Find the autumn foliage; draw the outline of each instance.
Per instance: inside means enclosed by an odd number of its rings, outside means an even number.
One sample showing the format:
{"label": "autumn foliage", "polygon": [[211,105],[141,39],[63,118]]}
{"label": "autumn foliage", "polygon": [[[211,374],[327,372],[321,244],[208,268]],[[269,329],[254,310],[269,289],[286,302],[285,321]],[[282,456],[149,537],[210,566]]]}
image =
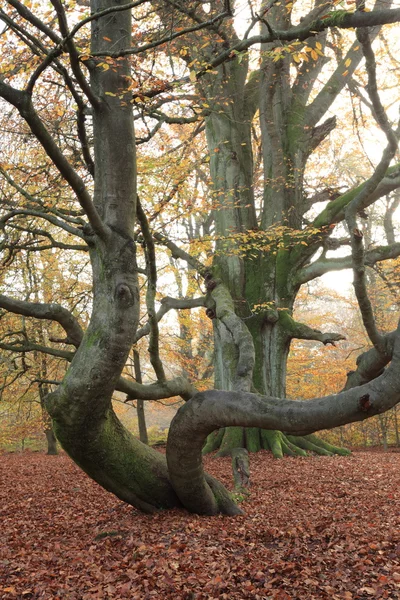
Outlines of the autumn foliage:
{"label": "autumn foliage", "polygon": [[[246,514],[238,517],[199,517],[180,510],[169,511],[150,517],[140,513],[108,494],[87,477],[64,455],[52,458],[30,453],[1,456],[0,501],[2,540],[0,555],[0,596],[2,600],[28,599],[109,600],[129,599],[198,600],[221,599],[228,600],[366,600],[375,598],[393,600],[400,596],[400,453],[357,453],[350,457],[294,459],[286,457],[277,463],[264,450],[251,459],[251,497],[242,504]],[[229,458],[206,458],[206,469],[232,487]]]}

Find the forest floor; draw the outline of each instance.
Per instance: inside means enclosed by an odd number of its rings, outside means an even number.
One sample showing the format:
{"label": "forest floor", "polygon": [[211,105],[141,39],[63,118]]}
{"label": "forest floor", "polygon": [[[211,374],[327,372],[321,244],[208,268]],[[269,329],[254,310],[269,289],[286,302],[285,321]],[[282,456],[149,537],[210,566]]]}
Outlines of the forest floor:
{"label": "forest floor", "polygon": [[[365,600],[373,598],[400,600],[400,453],[355,452],[351,457],[274,459],[264,451],[251,457],[251,495],[242,505],[246,515],[235,517],[201,517],[175,510],[148,516],[141,514],[103,490],[76,467],[67,456],[50,457],[35,453],[0,455],[0,599],[40,599],[95,600],[109,599],[168,600],[238,599],[283,600]],[[232,486],[230,459],[206,457],[206,470]]]}

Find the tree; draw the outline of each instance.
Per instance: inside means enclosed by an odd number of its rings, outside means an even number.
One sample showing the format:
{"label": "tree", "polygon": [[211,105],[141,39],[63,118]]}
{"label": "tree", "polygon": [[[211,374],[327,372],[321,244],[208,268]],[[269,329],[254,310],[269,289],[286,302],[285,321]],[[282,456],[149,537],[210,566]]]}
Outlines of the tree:
{"label": "tree", "polygon": [[[307,243],[300,258],[298,237],[289,223],[283,225],[282,243],[256,251],[256,258],[219,255],[213,271],[160,235],[156,237],[179,257],[185,257],[205,278],[208,297],[185,300],[166,298],[156,313],[156,280],[155,247],[147,215],[138,199],[133,106],[143,92],[134,93],[130,58],[202,29],[221,35],[214,59],[194,76],[208,88],[225,86],[221,67],[232,73],[229,82],[240,100],[247,58],[236,56],[257,42],[304,40],[331,27],[359,27],[359,43],[367,56],[371,49],[364,28],[400,20],[400,10],[330,12],[324,17],[280,30],[265,23],[265,13],[253,17],[264,26],[261,36],[245,37],[241,42],[229,37],[232,10],[228,1],[207,14],[196,4],[189,8],[162,2],[156,13],[142,0],[123,5],[115,0],[92,0],[89,13],[79,20],[79,5],[70,10],[59,0],[52,0],[52,9],[47,12],[10,0],[0,14],[5,26],[1,40],[4,66],[0,80],[0,95],[9,110],[5,127],[11,139],[24,140],[25,158],[16,142],[17,161],[9,156],[2,169],[5,192],[1,222],[8,234],[4,247],[6,264],[14,259],[15,252],[40,251],[45,238],[56,251],[86,250],[90,258],[93,286],[90,322],[85,328],[73,310],[52,302],[32,302],[18,298],[18,286],[14,286],[14,296],[0,295],[0,307],[12,313],[56,322],[67,334],[56,346],[40,349],[71,361],[65,377],[45,400],[58,440],[76,463],[95,480],[123,500],[147,512],[178,505],[202,514],[236,514],[239,510],[222,484],[202,472],[201,452],[205,437],[219,426],[277,428],[299,435],[365,418],[387,410],[399,401],[400,333],[383,339],[375,333],[364,309],[363,317],[375,341],[373,362],[392,363],[385,373],[370,383],[304,404],[249,392],[253,382],[261,387],[260,356],[256,357],[257,339],[249,333],[262,318],[247,326],[236,303],[243,295],[242,264],[250,270],[245,283],[249,302],[259,301],[259,293],[251,292],[249,285],[259,286],[258,270],[276,273],[273,300],[281,302],[261,314],[268,328],[273,327],[276,352],[287,350],[288,338],[280,333],[282,326],[301,337],[334,342],[333,334],[321,334],[295,322],[290,315],[291,300],[301,283],[325,267],[327,257],[308,263],[346,207],[360,296],[364,290],[362,241],[354,222],[357,213],[377,196],[398,186],[396,168],[384,179],[394,152],[394,135],[380,109],[373,87],[374,68],[369,69],[371,101],[391,144],[369,181],[330,204],[299,237]],[[168,381],[160,358],[158,320],[170,309],[207,305],[210,316],[216,316],[222,342],[216,364],[227,364],[235,391],[207,391],[199,393],[182,376]],[[137,440],[119,423],[110,403],[115,389],[140,399],[155,399],[179,394],[188,401],[179,412],[171,427],[166,458]],[[215,158],[210,166],[216,182],[222,176],[222,191],[231,204],[216,219],[218,233],[237,232],[237,215],[249,231],[256,223],[249,177],[234,154],[243,152],[251,162],[251,151],[238,147],[250,142],[248,120],[239,133],[235,129],[227,165]],[[149,386],[129,381],[120,376],[134,343],[149,332],[149,355],[158,383]],[[139,330],[139,294],[138,273],[147,277],[146,306],[149,321]],[[292,194],[287,200],[282,187],[276,208],[289,220]],[[175,16],[175,8],[185,19],[161,24],[158,16],[167,9]],[[144,247],[145,270],[137,263],[136,240]],[[28,150],[37,156],[39,168],[27,166]],[[225,116],[212,121],[216,132],[225,128]],[[393,255],[393,246],[377,250],[379,257]],[[35,346],[28,339],[17,349],[29,352]],[[282,367],[277,364],[274,381],[282,380]],[[87,45],[86,23],[91,25],[90,49]],[[226,360],[225,349],[233,349],[235,359]],[[140,72],[140,59],[132,58],[133,67]],[[238,100],[229,110],[245,110]],[[281,176],[290,181],[292,167]],[[238,185],[244,194],[231,195]],[[250,87],[256,85],[257,77],[249,79]],[[216,142],[211,131],[207,131],[212,144]],[[314,136],[322,136],[315,123]],[[136,217],[142,233],[135,230]],[[219,366],[220,380],[225,371]],[[302,275],[290,281],[296,272]]]}
{"label": "tree", "polygon": [[[252,389],[260,393],[280,397],[286,396],[286,366],[291,339],[317,340],[326,345],[344,339],[342,334],[319,331],[292,319],[294,303],[301,285],[325,273],[351,267],[351,258],[327,260],[327,251],[349,243],[347,235],[343,241],[331,240],[335,226],[345,219],[345,210],[358,191],[355,186],[343,195],[332,185],[319,186],[312,195],[304,180],[319,148],[336,126],[337,118],[326,115],[365,55],[369,84],[370,104],[379,124],[392,140],[392,149],[380,167],[386,172],[396,145],[376,89],[376,69],[371,43],[380,28],[367,33],[360,29],[355,40],[340,39],[337,50],[338,66],[324,71],[328,58],[325,54],[331,44],[326,28],[300,44],[301,36],[294,42],[282,43],[281,32],[291,27],[296,18],[292,3],[264,3],[259,14],[254,10],[252,20],[244,38],[239,41],[232,18],[225,20],[213,31],[195,32],[176,42],[177,49],[188,65],[197,84],[199,103],[206,107],[204,121],[209,152],[216,238],[216,251],[210,276],[210,286],[221,281],[225,292],[212,292],[217,308],[214,324],[216,356],[216,388],[228,390]],[[209,442],[208,449],[213,449],[221,442],[221,453],[229,452],[232,447],[245,445],[252,450],[271,446],[271,434],[256,430],[228,429],[221,441],[220,436]],[[392,186],[398,186],[396,166],[392,180],[382,180],[378,189],[372,180],[373,193],[364,192],[353,215],[347,210],[348,227],[356,229],[355,214],[363,211]],[[242,340],[250,333],[255,352],[255,365],[240,365],[243,371],[252,372],[252,377],[238,375],[237,363],[238,345],[231,328],[240,331]],[[262,199],[256,196],[255,170],[252,150],[255,146],[254,123],[255,114],[259,122],[259,140],[263,169]],[[245,50],[255,42],[250,36],[251,28],[260,23],[261,30],[256,42],[261,42],[257,69],[251,69],[251,61]],[[399,248],[395,243],[367,254],[365,261],[370,266],[387,257],[397,255]],[[313,10],[300,21],[305,28],[315,19],[326,16],[326,4],[316,3]],[[165,8],[164,20],[181,18],[182,25],[187,25],[191,18],[190,8],[180,5],[171,17]],[[289,450],[284,437],[274,435],[273,452],[278,456]],[[231,327],[218,315],[233,313],[243,321]],[[225,63],[217,52],[224,44],[230,48],[223,55],[230,60]],[[217,15],[223,4],[214,3],[210,15]],[[318,212],[318,207],[323,200],[330,200],[330,204]],[[205,65],[213,71],[207,76]]]}

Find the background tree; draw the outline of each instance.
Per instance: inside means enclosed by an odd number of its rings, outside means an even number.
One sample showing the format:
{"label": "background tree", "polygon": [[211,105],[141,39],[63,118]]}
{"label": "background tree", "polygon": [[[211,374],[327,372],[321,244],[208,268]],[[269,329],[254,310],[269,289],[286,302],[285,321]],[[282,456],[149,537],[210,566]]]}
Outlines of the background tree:
{"label": "background tree", "polygon": [[[238,347],[235,336],[218,316],[214,321],[216,385],[218,389],[248,389],[279,397],[285,396],[287,358],[292,339],[315,339],[327,345],[343,339],[342,333],[324,333],[292,319],[294,304],[300,286],[332,270],[351,267],[351,258],[327,260],[327,251],[349,244],[349,237],[332,241],[339,224],[345,220],[345,208],[357,192],[356,187],[340,195],[340,183],[331,171],[313,189],[309,190],[305,179],[310,177],[321,146],[335,128],[340,119],[328,114],[354,74],[350,88],[356,98],[359,93],[360,79],[365,85],[365,74],[357,70],[366,53],[369,97],[366,101],[371,112],[392,139],[392,154],[395,150],[394,135],[376,114],[384,110],[374,91],[376,70],[371,43],[378,33],[377,27],[366,36],[360,32],[355,39],[336,30],[331,34],[324,30],[310,38],[285,44],[279,38],[282,32],[299,22],[299,14],[292,3],[264,3],[259,7],[251,7],[250,25],[241,40],[238,35],[235,20],[227,19],[211,30],[195,32],[175,42],[172,49],[189,65],[191,81],[197,81],[198,103],[202,108],[210,161],[210,183],[216,239],[216,250],[210,275],[213,282],[220,281],[225,286],[224,299],[220,301],[220,312],[233,309],[242,322],[240,328],[249,332],[255,347],[255,363],[252,380],[246,378],[251,366],[241,366],[243,374],[238,376]],[[256,430],[228,429],[223,438],[219,434],[206,448],[212,450],[221,442],[221,453],[228,453],[232,447],[244,445],[251,450],[271,446],[271,434]],[[193,20],[190,4],[165,3],[162,13],[164,20],[188,26]],[[380,187],[360,201],[359,213],[399,183],[396,168],[392,177],[381,182]],[[369,266],[398,253],[399,248],[393,241],[365,257]],[[302,15],[301,24],[305,26],[327,13],[327,4],[317,2],[308,14]],[[257,186],[253,154],[258,145],[262,158],[263,177]],[[288,450],[284,436],[273,434],[273,450],[277,456]],[[254,37],[261,45],[257,57],[245,51],[255,43],[250,36],[256,26],[260,26],[260,35]],[[224,5],[213,2],[209,15],[216,16]],[[221,48],[231,48],[223,54],[229,61],[222,61],[218,53]],[[230,308],[222,307],[229,294],[231,301]],[[321,211],[320,205],[329,200],[330,204]]]}
{"label": "background tree", "polygon": [[[82,18],[59,0],[52,0],[52,9],[31,8],[15,0],[8,0],[0,16],[5,25],[1,38],[3,67],[0,82],[0,94],[9,109],[6,129],[11,140],[24,140],[25,158],[16,162],[6,160],[3,174],[8,195],[1,221],[8,234],[4,248],[6,265],[21,240],[39,249],[45,237],[53,248],[64,251],[85,250],[90,258],[93,290],[88,326],[74,309],[43,299],[36,303],[20,298],[19,287],[4,279],[13,296],[0,296],[2,309],[30,318],[55,321],[67,334],[39,349],[71,362],[65,376],[45,401],[59,441],[72,458],[95,480],[127,502],[146,512],[178,505],[199,513],[238,513],[238,508],[220,483],[202,472],[201,451],[206,436],[218,427],[233,426],[282,430],[300,435],[384,412],[399,401],[399,343],[395,334],[388,341],[377,332],[367,304],[362,316],[375,345],[373,363],[393,361],[385,373],[370,383],[307,403],[248,393],[260,379],[260,356],[238,302],[246,284],[258,285],[257,274],[272,261],[275,275],[274,296],[249,295],[248,303],[281,302],[262,314],[267,327],[284,326],[298,337],[333,342],[333,334],[322,334],[295,322],[291,316],[290,294],[326,267],[326,257],[310,262],[335,221],[341,218],[345,207],[354,258],[341,259],[341,267],[353,262],[359,299],[364,299],[362,239],[355,225],[356,213],[381,193],[397,188],[397,177],[384,178],[395,151],[394,136],[375,90],[375,73],[365,27],[400,20],[399,10],[389,10],[334,14],[280,30],[266,25],[267,33],[237,41],[230,37],[232,8],[228,2],[205,13],[201,5],[175,6],[166,16],[183,14],[183,19],[159,21],[160,11],[172,4],[163,4],[156,12],[143,0],[124,5],[112,0],[93,0]],[[257,43],[302,41],[333,26],[359,28],[359,43],[367,57],[370,97],[376,116],[390,143],[372,177],[357,189],[333,202],[305,230],[295,230],[288,221],[269,243],[255,246],[256,257],[235,255],[225,245],[227,239],[244,233],[235,229],[237,213],[250,233],[257,216],[248,174],[237,168],[234,155],[247,140],[248,124],[232,139],[228,163],[211,162],[213,179],[233,177],[221,187],[230,203],[220,211],[215,206],[218,238],[215,267],[208,267],[160,234],[152,236],[148,216],[138,198],[133,107],[171,89],[171,82],[157,81],[155,71],[145,82],[154,88],[141,91],[137,84],[147,67],[139,63],[142,54],[204,29],[219,36],[214,58],[190,78],[203,81],[206,89],[216,88],[216,108],[224,111],[221,90],[225,93],[224,68],[235,75],[228,79],[236,94],[248,75],[237,55]],[[190,308],[207,305],[209,317],[215,315],[222,342],[217,347],[217,365],[226,351],[225,369],[218,369],[234,391],[206,391],[196,394],[193,385],[182,377],[168,379],[160,357],[159,320],[170,308]],[[167,459],[135,438],[119,423],[111,404],[115,388],[133,398],[154,399],[177,395],[189,400],[174,419],[167,446]],[[154,238],[168,247],[176,258],[183,258],[205,278],[208,297],[182,299],[166,298],[156,310],[157,275]],[[133,346],[144,335],[149,334],[149,358],[158,382],[145,386],[120,376]],[[147,323],[139,328],[139,274],[146,276]],[[41,168],[38,175],[27,166],[28,151],[37,155]],[[251,277],[235,279],[244,264],[250,265]],[[377,250],[380,258],[394,255],[393,245]],[[37,219],[55,230],[37,229],[31,219]],[[290,204],[280,203],[285,219],[290,219]],[[225,94],[230,110],[241,101],[240,93],[233,104]],[[244,206],[243,195],[229,190],[243,190],[250,200]],[[142,259],[136,254],[137,240],[143,249]],[[253,18],[265,26],[265,14]],[[227,125],[216,118],[215,129]],[[282,339],[275,339],[277,352]],[[258,77],[249,80],[255,87]],[[242,152],[251,157],[250,148]]]}

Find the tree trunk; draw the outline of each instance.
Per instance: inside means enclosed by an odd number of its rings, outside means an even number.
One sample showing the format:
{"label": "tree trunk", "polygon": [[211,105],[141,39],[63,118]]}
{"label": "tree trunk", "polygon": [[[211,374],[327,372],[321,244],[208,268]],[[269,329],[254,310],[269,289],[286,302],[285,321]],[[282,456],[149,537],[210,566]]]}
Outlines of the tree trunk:
{"label": "tree trunk", "polygon": [[382,441],[384,452],[387,452],[388,448],[388,442],[387,438],[388,430],[388,425],[386,416],[380,415],[378,416],[381,431]]}
{"label": "tree trunk", "polygon": [[[181,505],[169,481],[165,458],[159,453],[138,441],[122,426],[112,409],[112,395],[133,343],[139,316],[139,295],[133,234],[136,215],[136,179],[135,140],[129,87],[130,75],[129,59],[120,59],[110,68],[104,69],[100,58],[91,70],[95,167],[94,206],[86,205],[91,224],[85,228],[93,275],[93,308],[90,322],[62,383],[46,400],[47,409],[52,418],[56,435],[63,448],[90,477],[124,501],[146,512]],[[108,51],[108,40],[113,39],[115,52],[130,46],[132,24],[130,11],[126,10],[92,21],[92,52]],[[93,13],[109,8],[110,0],[92,0],[91,9]]]}
{"label": "tree trunk", "polygon": [[400,447],[400,439],[398,422],[398,418],[397,411],[398,407],[396,405],[393,410],[394,410],[394,420],[395,428],[396,446],[399,447]]}
{"label": "tree trunk", "polygon": [[[137,409],[137,413],[139,432],[139,438],[142,443],[148,444],[148,437],[145,417],[144,406],[144,401],[138,399],[136,402]],[[140,362],[140,356],[137,350],[134,350],[133,353],[134,360],[134,364],[135,378],[138,383],[142,383],[142,378]]]}
{"label": "tree trunk", "polygon": [[47,442],[47,455],[58,455],[57,440],[52,427],[48,427],[45,431],[46,438]]}

